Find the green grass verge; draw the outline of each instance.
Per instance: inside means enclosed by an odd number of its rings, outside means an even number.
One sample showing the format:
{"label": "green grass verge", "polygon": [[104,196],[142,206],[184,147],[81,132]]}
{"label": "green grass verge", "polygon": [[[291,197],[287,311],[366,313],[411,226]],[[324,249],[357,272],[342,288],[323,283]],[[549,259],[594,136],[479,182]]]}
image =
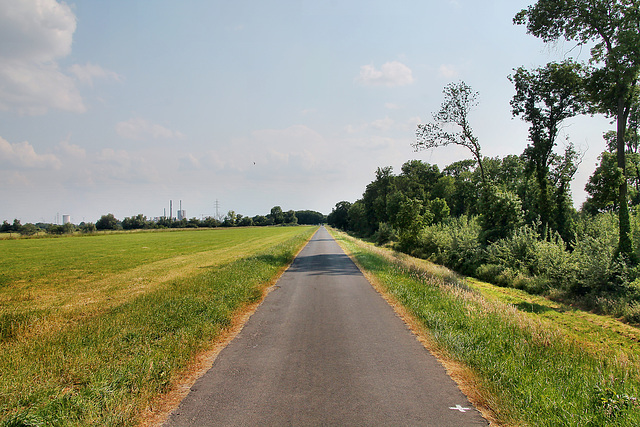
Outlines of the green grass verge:
{"label": "green grass verge", "polygon": [[[282,268],[292,261],[295,254],[316,230],[312,227],[291,227],[287,228],[272,228],[268,239],[262,229],[237,230],[227,243],[216,242],[217,234],[209,234],[209,244],[183,242],[195,237],[188,232],[146,235],[158,243],[164,237],[175,243],[181,243],[182,254],[201,244],[202,251],[218,244],[232,246],[247,238],[253,242],[243,256],[212,265],[165,282],[119,304],[108,304],[82,317],[71,317],[45,332],[25,330],[0,342],[0,426],[35,426],[44,425],[67,426],[102,425],[117,426],[134,425],[142,412],[153,399],[167,391],[194,359],[195,355],[209,348],[241,307],[260,299],[264,288]],[[140,257],[135,261],[123,261],[129,268],[149,262],[150,258]],[[54,239],[83,245],[86,238]],[[139,246],[138,235],[128,247]],[[99,266],[102,272],[107,275],[109,267]],[[14,276],[27,277],[27,273],[10,273]],[[167,255],[156,253],[151,260]],[[261,242],[265,239],[270,242],[265,248]],[[120,235],[103,237],[120,239]]]}
{"label": "green grass verge", "polygon": [[640,353],[636,344],[605,341],[611,333],[594,324],[591,319],[576,314],[570,321],[558,322],[553,318],[562,310],[555,310],[540,301],[530,301],[527,296],[514,294],[505,296],[490,285],[476,282],[470,286],[453,274],[432,264],[388,251],[334,232],[335,237],[363,269],[373,274],[384,291],[392,296],[426,329],[437,346],[451,359],[468,367],[477,376],[484,400],[499,423],[507,425],[556,426],[640,426],[640,406],[637,398],[640,394]]}

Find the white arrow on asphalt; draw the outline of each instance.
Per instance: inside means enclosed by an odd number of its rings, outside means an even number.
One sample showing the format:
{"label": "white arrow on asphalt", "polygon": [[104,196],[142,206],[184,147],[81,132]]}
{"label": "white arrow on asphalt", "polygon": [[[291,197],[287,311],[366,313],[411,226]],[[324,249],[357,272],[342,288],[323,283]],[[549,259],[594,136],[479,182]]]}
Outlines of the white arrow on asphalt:
{"label": "white arrow on asphalt", "polygon": [[449,409],[453,410],[457,410],[464,413],[465,412],[472,409],[473,408],[469,408],[463,407],[459,404],[454,407],[449,407]]}

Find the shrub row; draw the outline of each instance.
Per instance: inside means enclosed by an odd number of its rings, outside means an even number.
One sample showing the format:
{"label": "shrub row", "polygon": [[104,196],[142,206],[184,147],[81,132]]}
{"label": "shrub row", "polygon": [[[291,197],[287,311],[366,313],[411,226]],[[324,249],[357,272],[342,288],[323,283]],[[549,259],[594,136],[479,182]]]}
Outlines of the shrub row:
{"label": "shrub row", "polygon": [[[558,234],[541,236],[535,223],[521,226],[507,237],[487,245],[481,244],[481,228],[478,218],[462,216],[422,228],[418,234],[409,238],[401,235],[396,244],[396,248],[407,253],[452,268],[458,272],[503,286],[519,288],[532,293],[543,294],[607,314],[618,316],[631,323],[640,323],[640,268],[618,257],[615,250],[618,239],[617,217],[612,214],[601,214],[594,217],[580,218],[576,225],[576,237],[569,248]],[[386,227],[381,227],[376,237],[379,243],[385,240],[392,240],[392,232]],[[638,214],[633,217],[635,242],[640,243],[640,218]]]}

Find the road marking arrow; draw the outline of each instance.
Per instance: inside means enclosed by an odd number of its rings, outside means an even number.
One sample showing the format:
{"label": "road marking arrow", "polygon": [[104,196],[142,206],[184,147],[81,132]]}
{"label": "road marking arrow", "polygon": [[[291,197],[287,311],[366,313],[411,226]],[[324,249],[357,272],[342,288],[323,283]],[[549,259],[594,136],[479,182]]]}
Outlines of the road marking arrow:
{"label": "road marking arrow", "polygon": [[473,408],[469,408],[463,407],[459,404],[454,407],[449,407],[449,409],[453,410],[457,410],[463,413],[465,413],[467,411],[472,409]]}

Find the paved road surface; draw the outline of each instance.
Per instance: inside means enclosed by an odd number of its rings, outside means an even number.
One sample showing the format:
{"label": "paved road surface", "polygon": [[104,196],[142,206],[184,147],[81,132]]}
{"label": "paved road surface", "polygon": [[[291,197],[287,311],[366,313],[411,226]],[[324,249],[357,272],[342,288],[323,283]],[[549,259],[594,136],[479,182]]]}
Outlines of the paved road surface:
{"label": "paved road surface", "polygon": [[196,382],[190,393],[168,419],[166,426],[183,426],[268,425],[277,426],[318,425],[389,425],[460,426],[489,425],[475,409],[459,410],[450,408],[473,408],[431,353],[427,352],[392,309],[376,292],[325,229],[321,228],[299,255],[237,337],[220,353],[211,370]]}

